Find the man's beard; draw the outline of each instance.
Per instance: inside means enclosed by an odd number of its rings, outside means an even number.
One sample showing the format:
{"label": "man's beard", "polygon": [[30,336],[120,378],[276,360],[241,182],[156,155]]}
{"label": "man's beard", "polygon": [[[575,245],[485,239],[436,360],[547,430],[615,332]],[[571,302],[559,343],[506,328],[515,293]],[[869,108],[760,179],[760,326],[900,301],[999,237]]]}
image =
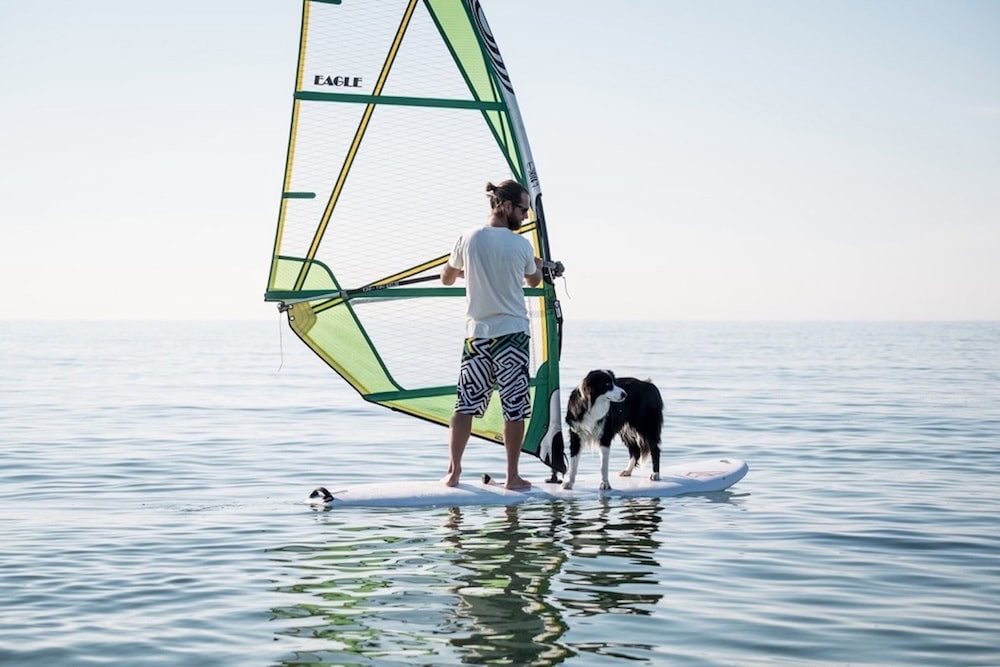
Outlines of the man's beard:
{"label": "man's beard", "polygon": [[513,212],[507,216],[507,225],[510,230],[515,231],[519,230],[523,224],[522,221],[516,218]]}

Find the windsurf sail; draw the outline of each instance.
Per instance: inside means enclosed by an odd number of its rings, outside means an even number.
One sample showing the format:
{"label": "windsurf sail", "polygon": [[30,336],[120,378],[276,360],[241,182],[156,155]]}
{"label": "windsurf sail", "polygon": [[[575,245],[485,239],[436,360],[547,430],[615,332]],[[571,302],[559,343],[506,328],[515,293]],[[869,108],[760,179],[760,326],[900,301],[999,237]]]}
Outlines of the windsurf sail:
{"label": "windsurf sail", "polygon": [[[490,210],[484,183],[512,177],[528,189],[532,204],[531,215],[519,232],[531,241],[539,257],[551,261],[540,187],[511,82],[479,0],[305,0],[282,196],[265,300],[278,302],[296,335],[369,402],[445,426],[453,413],[464,330],[465,287],[444,287],[437,278],[460,232],[486,222]],[[522,448],[556,471],[565,471],[559,397],[560,309],[551,277],[537,287],[523,289],[531,323],[531,414]],[[485,417],[474,420],[474,436],[502,443],[503,422],[499,398],[495,394]]]}

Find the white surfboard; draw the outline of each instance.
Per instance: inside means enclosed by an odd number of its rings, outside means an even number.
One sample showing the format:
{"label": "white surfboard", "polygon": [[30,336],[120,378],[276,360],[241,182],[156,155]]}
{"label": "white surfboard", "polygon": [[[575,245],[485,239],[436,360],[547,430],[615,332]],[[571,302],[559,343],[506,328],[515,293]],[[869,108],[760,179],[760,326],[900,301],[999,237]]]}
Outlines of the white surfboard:
{"label": "white surfboard", "polygon": [[313,491],[307,502],[316,506],[419,507],[475,505],[506,505],[534,499],[581,499],[603,497],[662,497],[724,490],[740,481],[748,472],[748,465],[740,459],[724,458],[661,466],[660,480],[653,481],[637,470],[632,477],[610,476],[611,490],[600,490],[600,474],[578,475],[573,489],[567,490],[557,483],[534,483],[530,489],[523,491],[506,491],[499,482],[464,481],[455,487],[447,487],[439,480],[419,480],[370,483],[344,487],[320,487]]}

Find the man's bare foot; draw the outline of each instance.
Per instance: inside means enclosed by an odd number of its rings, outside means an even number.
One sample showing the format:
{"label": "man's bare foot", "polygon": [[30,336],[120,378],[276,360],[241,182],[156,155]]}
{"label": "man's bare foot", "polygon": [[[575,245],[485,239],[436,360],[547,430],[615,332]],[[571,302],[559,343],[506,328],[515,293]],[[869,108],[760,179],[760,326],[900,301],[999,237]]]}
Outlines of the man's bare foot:
{"label": "man's bare foot", "polygon": [[457,486],[459,483],[461,474],[461,470],[454,470],[450,469],[447,475],[444,476],[441,480],[446,486],[453,487]]}
{"label": "man's bare foot", "polygon": [[510,490],[524,490],[528,489],[532,486],[530,482],[520,477],[518,477],[513,480],[508,479],[504,484],[504,488]]}

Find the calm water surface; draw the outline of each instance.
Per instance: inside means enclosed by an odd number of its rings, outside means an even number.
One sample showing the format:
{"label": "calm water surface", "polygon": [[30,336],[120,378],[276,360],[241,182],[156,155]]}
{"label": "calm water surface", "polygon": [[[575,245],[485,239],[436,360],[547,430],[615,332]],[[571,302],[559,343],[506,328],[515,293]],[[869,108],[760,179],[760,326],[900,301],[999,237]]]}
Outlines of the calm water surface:
{"label": "calm water surface", "polygon": [[[749,476],[727,492],[678,498],[535,502],[508,507],[312,511],[302,501],[314,485],[441,476],[446,462],[445,431],[364,403],[291,335],[274,323],[0,323],[0,665],[555,665],[1000,665],[1000,323],[619,324],[574,323],[566,328],[563,392],[594,366],[653,378],[666,396],[665,462],[731,455],[749,461]],[[466,455],[466,469],[503,473],[502,447],[473,441]],[[525,476],[541,480],[544,466],[526,458]],[[612,466],[625,463],[624,448],[613,450]],[[583,471],[599,466],[596,456],[584,455]]]}

